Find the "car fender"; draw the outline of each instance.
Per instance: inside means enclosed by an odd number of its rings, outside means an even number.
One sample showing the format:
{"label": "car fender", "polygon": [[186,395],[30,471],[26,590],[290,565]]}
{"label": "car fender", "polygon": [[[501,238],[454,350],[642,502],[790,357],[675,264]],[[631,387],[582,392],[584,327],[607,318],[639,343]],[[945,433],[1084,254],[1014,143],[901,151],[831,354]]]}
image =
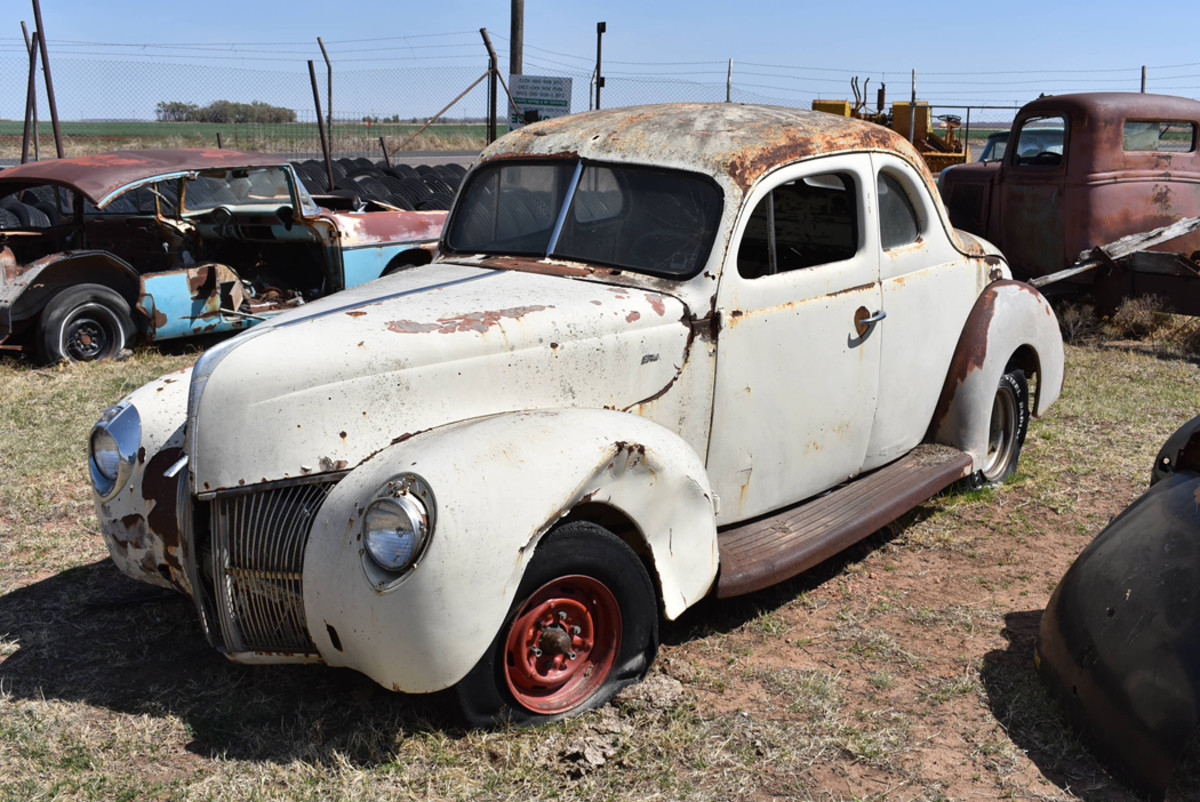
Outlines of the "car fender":
{"label": "car fender", "polygon": [[[524,571],[544,534],[582,505],[607,505],[634,523],[633,548],[644,557],[660,588],[664,614],[673,619],[705,595],[715,580],[718,558],[712,495],[702,460],[678,435],[644,418],[607,409],[565,409],[511,413],[458,423],[421,433],[380,451],[342,479],[325,500],[311,530],[303,562],[303,598],[309,633],[326,663],[358,669],[386,687],[407,692],[431,692],[451,686],[467,674],[489,647],[508,613]],[[400,579],[381,587],[367,573],[361,530],[364,511],[391,478],[413,473],[431,488],[436,520],[428,545],[414,567]]]}
{"label": "car fender", "polygon": [[93,486],[93,498],[102,535],[114,563],[123,573],[138,580],[176,589],[191,597],[192,587],[187,571],[178,515],[179,484],[184,481],[186,471],[175,478],[167,476],[168,470],[183,457],[184,427],[192,367],[188,367],[161,377],[126,396],[119,404],[131,406],[137,413],[138,443],[137,455],[123,484],[107,499],[100,497]]}
{"label": "car fender", "polygon": [[10,250],[6,248],[0,252],[0,328],[0,333],[7,333],[15,322],[26,320],[37,315],[53,295],[62,288],[79,283],[100,283],[109,286],[121,295],[133,306],[137,302],[138,273],[127,263],[107,251],[95,250],[64,251],[48,255],[23,266],[17,264]]}
{"label": "car fender", "polygon": [[1058,321],[1046,299],[1032,286],[1020,281],[998,280],[984,288],[966,321],[950,364],[930,426],[928,440],[958,448],[972,456],[977,471],[986,455],[992,404],[1000,379],[1011,366],[1037,374],[1037,390],[1032,405],[1032,415],[1042,415],[1059,396],[1063,379],[1064,353]]}
{"label": "car fender", "polygon": [[1152,485],[1179,471],[1187,471],[1200,472],[1200,414],[1183,425],[1167,439],[1157,455],[1152,469],[1150,484]]}
{"label": "car fender", "polygon": [[1039,674],[1063,706],[1065,715],[1119,773],[1160,800],[1196,727],[1200,692],[1200,593],[1200,472],[1181,470],[1163,477],[1112,521],[1079,555],[1057,586],[1042,615],[1034,654]]}

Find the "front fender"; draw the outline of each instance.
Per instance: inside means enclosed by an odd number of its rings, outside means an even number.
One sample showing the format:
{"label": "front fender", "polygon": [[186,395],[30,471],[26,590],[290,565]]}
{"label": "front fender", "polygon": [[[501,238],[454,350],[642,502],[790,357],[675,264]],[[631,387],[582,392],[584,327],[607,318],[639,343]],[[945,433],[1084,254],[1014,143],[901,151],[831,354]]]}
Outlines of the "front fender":
{"label": "front fender", "polygon": [[[608,504],[633,521],[642,540],[634,549],[647,554],[660,585],[665,614],[672,619],[707,593],[715,578],[718,559],[712,496],[701,458],[675,434],[643,418],[609,410],[571,409],[510,413],[460,423],[422,433],[381,451],[341,480],[324,502],[309,536],[303,567],[304,606],[310,634],[325,662],[361,670],[384,686],[407,692],[431,692],[451,686],[468,673],[490,645],[514,600],[520,580],[542,536],[580,503]],[[389,479],[401,473],[418,474],[433,491],[437,525],[419,562],[402,581],[382,590],[373,585],[365,570],[360,526],[366,508]]]}
{"label": "front fender", "polygon": [[1000,280],[988,285],[980,295],[963,328],[930,427],[928,439],[933,442],[953,446],[971,455],[977,471],[986,455],[992,404],[1001,377],[1015,358],[1019,366],[1037,372],[1037,392],[1031,409],[1035,416],[1043,414],[1058,397],[1063,383],[1064,356],[1060,329],[1053,311],[1044,297],[1033,287],[1023,282]]}

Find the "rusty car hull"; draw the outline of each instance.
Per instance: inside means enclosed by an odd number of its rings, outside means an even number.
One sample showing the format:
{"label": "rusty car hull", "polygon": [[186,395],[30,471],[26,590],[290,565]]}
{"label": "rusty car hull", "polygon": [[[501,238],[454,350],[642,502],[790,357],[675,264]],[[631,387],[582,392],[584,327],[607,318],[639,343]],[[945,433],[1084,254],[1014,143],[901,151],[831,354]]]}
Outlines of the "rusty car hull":
{"label": "rusty car hull", "polygon": [[[37,351],[44,359],[80,361],[114,355],[134,335],[151,340],[242,329],[314,298],[368,281],[398,267],[429,262],[446,213],[441,211],[402,211],[375,204],[356,210],[323,209],[307,192],[291,164],[277,157],[222,150],[136,150],[22,165],[0,172],[0,193],[34,218],[22,229],[0,231],[5,267],[0,283],[0,347]],[[107,337],[104,348],[71,347],[96,333]],[[99,317],[86,311],[101,306]]]}
{"label": "rusty car hull", "polygon": [[[1039,323],[1020,336],[1015,324],[1048,315],[1040,294],[1014,282],[995,248],[951,229],[921,158],[900,136],[874,125],[812,112],[714,103],[602,111],[536,124],[495,142],[467,176],[433,261],[304,305],[219,343],[197,360],[186,396],[138,390],[125,401],[134,409],[153,404],[154,444],[166,443],[183,429],[182,456],[173,463],[181,560],[205,633],[229,657],[243,662],[319,660],[359,670],[397,691],[428,692],[456,685],[470,720],[541,722],[589,708],[645,672],[659,614],[674,619],[714,589],[725,564],[717,532],[753,520],[770,532],[782,513],[833,487],[892,469],[922,444],[950,458],[935,479],[890,494],[912,502],[988,465],[988,435],[999,428],[1015,440],[1017,429],[993,426],[997,377],[1026,368],[1042,393],[1031,411],[1044,412],[1061,385],[1062,347],[1056,328]],[[145,510],[153,480],[98,482],[96,500],[106,527]],[[138,448],[106,417],[95,427],[91,459],[96,471]],[[885,241],[877,212],[883,191],[908,220],[899,242]],[[817,526],[812,531],[821,555],[870,533]],[[525,603],[540,611],[536,637],[511,628]],[[929,444],[935,408],[954,420],[937,447]],[[594,645],[626,656],[578,668]],[[992,310],[965,341],[960,331],[980,303]],[[590,623],[560,624],[586,608],[603,636],[589,642]],[[775,581],[807,567],[787,556],[770,575]],[[806,241],[780,248],[768,231]],[[117,563],[136,576],[146,567],[127,558]],[[621,611],[619,624],[604,601],[610,594]]]}
{"label": "rusty car hull", "polygon": [[1153,485],[1118,516],[1081,553],[1059,583],[1043,614],[1035,653],[1040,675],[1061,703],[1067,717],[1123,777],[1161,799],[1169,787],[1174,769],[1196,727],[1200,702],[1200,558],[1200,416],[1167,442],[1155,463]]}
{"label": "rusty car hull", "polygon": [[[1085,93],[1042,97],[1025,105],[1014,117],[1012,138],[1050,124],[1065,136],[1063,147],[1040,154],[1023,153],[1017,145],[1008,148],[1001,162],[958,166],[944,174],[939,183],[954,225],[991,239],[1006,254],[1019,278],[1048,276],[1080,262],[1081,255],[1129,235],[1151,231],[1181,219],[1200,215],[1200,150],[1197,146],[1200,127],[1200,102],[1186,98],[1142,93]],[[1110,291],[1111,297],[1152,293],[1195,295],[1200,289],[1196,281],[1155,281],[1161,270],[1139,271],[1136,265],[1108,265],[1102,270],[1124,272]],[[1155,252],[1178,253],[1185,259],[1200,248],[1200,229],[1152,247]],[[1095,274],[1088,273],[1069,278],[1071,284],[1090,287]],[[1146,272],[1140,288],[1123,274]]]}

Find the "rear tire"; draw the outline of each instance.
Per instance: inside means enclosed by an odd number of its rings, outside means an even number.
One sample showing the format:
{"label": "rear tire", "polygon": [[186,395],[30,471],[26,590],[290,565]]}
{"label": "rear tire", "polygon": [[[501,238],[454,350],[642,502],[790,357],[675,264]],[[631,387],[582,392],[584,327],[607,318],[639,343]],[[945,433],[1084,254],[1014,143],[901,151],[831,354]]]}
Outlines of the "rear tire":
{"label": "rear tire", "polygon": [[539,544],[518,588],[516,599],[488,651],[455,689],[465,717],[474,726],[543,724],[607,704],[620,689],[643,678],[657,651],[658,600],[644,565],[628,545],[602,527],[589,522],[571,522],[549,535]]}
{"label": "rear tire", "polygon": [[966,489],[977,489],[996,486],[1015,473],[1020,454],[1027,432],[1030,416],[1028,383],[1022,370],[1011,370],[1001,377],[994,397],[990,416],[987,449],[980,470],[963,480]]}
{"label": "rear tire", "polygon": [[46,363],[99,361],[117,356],[132,338],[135,332],[129,306],[125,299],[108,287],[96,284],[82,284],[59,291],[42,310],[37,329],[39,353]]}

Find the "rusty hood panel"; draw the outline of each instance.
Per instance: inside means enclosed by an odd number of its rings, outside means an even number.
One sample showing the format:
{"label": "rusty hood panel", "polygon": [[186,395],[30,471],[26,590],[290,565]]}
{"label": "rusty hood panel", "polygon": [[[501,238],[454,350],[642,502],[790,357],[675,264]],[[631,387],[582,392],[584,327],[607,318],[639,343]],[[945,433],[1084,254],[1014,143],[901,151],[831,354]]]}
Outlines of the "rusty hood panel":
{"label": "rusty hood panel", "polygon": [[194,491],[199,493],[353,467],[377,451],[412,434],[447,423],[514,410],[571,407],[626,409],[656,397],[675,382],[688,358],[691,336],[686,306],[675,297],[654,291],[515,271],[440,263],[405,271],[319,301],[255,327],[198,365],[197,375],[205,377],[202,389],[194,381],[189,446]]}
{"label": "rusty hood panel", "polygon": [[127,185],[162,176],[193,170],[287,164],[286,158],[266,154],[214,149],[152,149],[120,151],[62,159],[37,161],[19,165],[0,171],[0,194],[6,194],[27,187],[45,184],[54,184],[79,192],[95,204]]}

